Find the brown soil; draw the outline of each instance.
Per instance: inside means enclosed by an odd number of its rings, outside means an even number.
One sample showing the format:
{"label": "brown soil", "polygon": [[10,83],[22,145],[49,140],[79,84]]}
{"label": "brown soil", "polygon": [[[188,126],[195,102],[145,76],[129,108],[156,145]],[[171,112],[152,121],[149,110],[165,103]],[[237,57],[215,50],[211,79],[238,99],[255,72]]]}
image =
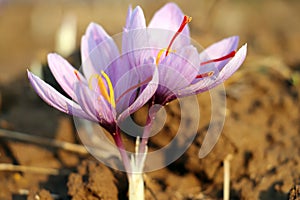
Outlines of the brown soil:
{"label": "brown soil", "polygon": [[[300,50],[299,46],[300,28],[298,21],[300,2],[268,1],[245,3],[238,1],[227,1],[213,5],[192,0],[190,4],[179,3],[185,12],[194,17],[191,26],[192,33],[198,41],[206,45],[228,35],[239,34],[243,43],[247,41],[249,45],[249,55],[243,67],[230,79],[226,82],[227,102],[227,111],[225,124],[221,137],[212,152],[203,159],[198,159],[198,152],[203,140],[210,117],[210,98],[208,93],[198,94],[201,116],[197,137],[187,151],[175,162],[163,169],[145,174],[146,199],[198,199],[221,199],[223,191],[223,162],[227,155],[232,155],[231,166],[231,199],[259,199],[263,200],[300,199],[299,185],[300,181],[300,117],[299,113],[300,85]],[[14,130],[39,136],[80,144],[71,118],[53,109],[40,100],[30,87],[24,71],[35,54],[46,54],[53,49],[53,30],[57,19],[47,27],[52,36],[42,31],[30,30],[30,12],[41,13],[45,10],[61,9],[65,11],[73,10],[76,15],[88,15],[79,20],[80,35],[90,20],[104,24],[110,32],[120,31],[125,18],[127,4],[116,3],[96,4],[92,7],[85,5],[70,4],[54,6],[15,3],[0,7],[0,14],[7,18],[0,18],[0,29],[4,33],[0,46],[0,64],[1,70],[0,81],[0,125],[2,129]],[[125,174],[111,169],[98,162],[91,156],[68,152],[60,149],[28,142],[0,138],[0,163],[9,163],[19,165],[59,169],[58,175],[13,171],[0,171],[0,200],[30,199],[34,200],[67,199],[81,200],[112,199],[127,199],[128,182]],[[160,148],[175,135],[179,118],[178,104],[174,102],[166,107],[169,116],[163,131],[151,139],[151,147]],[[147,18],[164,3],[154,6],[142,1]],[[121,12],[113,17],[108,17],[107,9],[118,8]],[[15,40],[18,47],[10,47]],[[50,18],[46,13],[42,21]],[[43,42],[44,37],[50,39]],[[13,24],[14,30],[8,24]],[[21,31],[23,38],[18,35]],[[19,18],[16,12],[21,13]],[[223,16],[226,16],[226,24]]]}

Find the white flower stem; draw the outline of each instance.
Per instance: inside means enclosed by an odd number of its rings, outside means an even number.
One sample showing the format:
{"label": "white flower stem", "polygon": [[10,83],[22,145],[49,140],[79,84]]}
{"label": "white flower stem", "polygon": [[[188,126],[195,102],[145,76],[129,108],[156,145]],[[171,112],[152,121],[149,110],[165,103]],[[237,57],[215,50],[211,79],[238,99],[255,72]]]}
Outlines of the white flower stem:
{"label": "white flower stem", "polygon": [[144,200],[144,184],[143,173],[133,173],[130,175],[129,182],[129,200]]}
{"label": "white flower stem", "polygon": [[223,200],[229,200],[230,198],[230,160],[232,159],[232,155],[230,153],[229,156],[228,154],[224,160],[224,178],[223,195]]}
{"label": "white flower stem", "polygon": [[132,172],[129,176],[129,200],[144,200],[144,186],[143,171],[147,153],[148,149],[146,144],[144,147],[144,153],[141,154],[139,149],[140,147],[140,139],[141,138],[137,137],[135,147],[135,153],[131,158],[131,166]]}
{"label": "white flower stem", "polygon": [[149,111],[141,142],[139,137],[137,137],[135,147],[135,154],[132,154],[130,162],[126,153],[120,134],[120,133],[118,128],[114,137],[115,142],[119,149],[124,166],[127,174],[129,185],[129,200],[145,200],[144,189],[144,183],[143,172],[146,158],[148,150],[148,146],[147,145],[151,130],[152,122],[156,114],[160,107],[157,107],[150,112]]}
{"label": "white flower stem", "polygon": [[131,166],[132,172],[129,176],[129,200],[144,200],[144,186],[143,171],[146,158],[148,149],[147,145],[151,130],[152,122],[159,108],[154,108],[156,109],[153,109],[149,112],[147,117],[146,124],[141,141],[139,137],[137,137],[135,147],[135,154],[131,159]]}

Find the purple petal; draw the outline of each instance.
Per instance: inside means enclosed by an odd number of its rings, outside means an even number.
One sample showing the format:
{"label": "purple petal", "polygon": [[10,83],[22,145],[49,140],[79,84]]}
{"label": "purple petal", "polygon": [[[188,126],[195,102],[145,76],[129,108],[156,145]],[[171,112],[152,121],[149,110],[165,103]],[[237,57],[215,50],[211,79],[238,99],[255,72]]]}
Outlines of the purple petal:
{"label": "purple petal", "polygon": [[146,52],[149,47],[148,36],[147,30],[146,27],[144,15],[142,9],[138,6],[133,10],[131,15],[128,19],[128,23],[127,23],[122,36],[122,54],[128,59],[128,63],[132,66],[138,66],[142,64],[144,59],[150,56],[150,54]]}
{"label": "purple petal", "polygon": [[129,65],[127,57],[126,57],[123,55],[122,55],[119,57],[110,64],[105,70],[106,73],[110,78],[113,86],[115,86],[118,81],[120,78],[121,77],[130,70],[131,66],[132,65]]}
{"label": "purple petal", "polygon": [[146,28],[146,24],[144,15],[143,11],[140,6],[138,6],[132,11],[131,7],[129,7],[127,17],[125,28],[125,30],[143,29]]}
{"label": "purple petal", "polygon": [[144,49],[145,51],[148,47],[149,49],[148,35],[146,27],[145,18],[142,10],[138,5],[132,12],[129,8],[129,10],[127,18],[126,26],[125,26],[122,37],[122,54],[126,56],[131,66],[137,66],[143,63],[143,60],[148,57],[151,56],[148,52],[146,55]]}
{"label": "purple petal", "polygon": [[127,14],[126,21],[124,29],[126,29],[123,31],[126,31],[129,27],[132,14],[132,7],[131,4],[128,8]]}
{"label": "purple petal", "polygon": [[235,71],[239,68],[244,61],[247,53],[247,44],[245,44],[245,45],[241,47],[233,58],[229,61],[218,75],[216,79],[210,77],[199,80],[198,82],[178,92],[178,96],[181,97],[199,93],[206,91],[222,83],[231,76],[232,76]]}
{"label": "purple petal", "polygon": [[168,96],[168,94],[166,93],[173,92],[177,90],[187,87],[195,78],[197,76],[199,63],[199,58],[198,53],[196,48],[191,45],[183,48],[178,52],[171,53],[161,61],[158,67],[159,73],[159,86],[156,93],[159,95]]}
{"label": "purple petal", "polygon": [[36,92],[46,103],[60,111],[68,114],[94,121],[94,119],[89,116],[82,110],[80,106],[71,100],[67,98],[61,94],[48,84],[46,83],[38,77],[31,73],[31,72],[27,71],[27,74],[32,86]]}
{"label": "purple petal", "polygon": [[78,83],[78,77],[81,81],[85,81],[85,78],[80,74],[82,73],[77,72],[77,76],[75,73],[75,69],[63,58],[60,55],[56,54],[49,54],[48,57],[48,61],[49,67],[52,73],[56,80],[63,89],[70,97],[76,101],[77,101],[76,95],[74,91],[74,85],[77,81]]}
{"label": "purple petal", "polygon": [[157,50],[150,47],[149,44],[149,39],[147,29],[138,29],[134,30],[131,30],[127,32],[123,32],[123,44],[122,42],[123,48],[123,56],[127,59],[128,63],[131,67],[130,68],[147,64],[147,63],[152,64],[152,62],[148,62],[151,58],[156,56],[155,52],[157,52]]}
{"label": "purple petal", "polygon": [[[150,40],[153,42],[158,41],[168,45],[173,36],[178,30],[181,24],[184,17],[184,15],[180,8],[174,3],[168,3],[155,13],[153,17],[148,26],[148,28],[169,30],[169,32],[163,32],[160,34],[156,34],[157,38],[156,36],[153,40]],[[190,44],[190,34],[188,25],[185,26],[185,27],[178,38],[176,38],[174,45],[173,43],[173,48],[176,49],[180,47]],[[155,39],[159,39],[160,40],[155,40]],[[166,45],[165,48],[167,47]]]}
{"label": "purple petal", "polygon": [[114,88],[117,106],[116,111],[117,109],[117,113],[122,113],[126,108],[132,104],[136,97],[137,93],[143,91],[147,85],[152,79],[153,73],[156,67],[154,60],[150,60],[145,62],[147,63],[144,65],[137,66],[129,70],[125,73],[123,75],[118,81],[115,87]]}
{"label": "purple petal", "polygon": [[203,92],[209,89],[209,86],[213,85],[216,81],[217,80],[213,77],[206,77],[202,79],[201,79],[197,82],[192,84],[186,88],[182,90],[176,91],[176,94],[177,98],[193,95]]}
{"label": "purple petal", "polygon": [[[148,26],[150,28],[166,29],[169,30],[176,32],[180,26],[182,22],[184,15],[180,8],[174,3],[168,3],[164,6],[154,14],[154,15]],[[187,25],[183,30],[182,33],[185,35],[189,36],[189,29]]]}
{"label": "purple petal", "polygon": [[88,79],[95,73],[99,74],[101,70],[105,70],[111,63],[119,57],[119,51],[117,46],[112,38],[106,33],[102,27],[92,22],[88,27],[85,36],[83,36],[81,45],[82,59],[83,71],[87,79]]}
{"label": "purple petal", "polygon": [[118,122],[122,122],[124,119],[137,110],[143,106],[154,94],[157,88],[159,79],[157,67],[154,67],[154,71],[152,79],[141,93],[133,103],[126,109],[120,114],[117,120]]}
{"label": "purple petal", "polygon": [[87,114],[98,122],[106,124],[107,123],[112,123],[116,120],[113,119],[115,118],[113,113],[114,113],[110,107],[109,103],[100,95],[96,93],[89,89],[87,85],[78,83],[75,87],[76,87],[76,93],[78,96],[78,103]]}
{"label": "purple petal", "polygon": [[138,75],[135,69],[137,68],[132,68],[132,69],[124,74],[123,75],[123,76],[118,79],[118,81],[115,86],[114,89],[116,101],[116,107],[117,113],[121,113],[123,111],[132,103],[131,101],[132,97],[135,97],[137,92],[139,81],[140,80]]}
{"label": "purple petal", "polygon": [[81,56],[83,72],[85,76],[85,77],[89,77],[93,74],[99,73],[99,69],[94,68],[94,67],[91,63],[87,64],[86,65],[90,52],[88,44],[87,36],[85,34],[81,39]]}
{"label": "purple petal", "polygon": [[[204,62],[208,60],[215,59],[222,57],[237,49],[239,41],[239,37],[237,36],[231,36],[233,37],[226,38],[220,41],[213,44],[200,53],[200,58],[201,62]],[[227,59],[222,61],[214,63],[216,68],[220,71],[222,70],[222,69],[230,59]],[[204,66],[201,67],[205,67],[205,64]]]}
{"label": "purple petal", "polygon": [[219,74],[214,84],[208,87],[210,89],[220,84],[232,76],[235,71],[241,66],[244,61],[246,57],[247,51],[247,43],[240,48],[236,54],[225,66]]}

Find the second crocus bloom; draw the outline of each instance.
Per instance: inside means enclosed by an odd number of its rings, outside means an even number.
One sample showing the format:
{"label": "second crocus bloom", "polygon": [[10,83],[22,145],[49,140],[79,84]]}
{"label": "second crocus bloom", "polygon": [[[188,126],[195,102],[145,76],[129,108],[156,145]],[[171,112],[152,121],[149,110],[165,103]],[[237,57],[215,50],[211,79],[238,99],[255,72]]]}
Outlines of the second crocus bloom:
{"label": "second crocus bloom", "polygon": [[147,27],[142,9],[138,6],[133,10],[129,7],[126,24],[123,35],[123,54],[127,54],[129,64],[137,66],[148,64],[154,64],[157,66],[159,75],[159,85],[152,99],[154,103],[164,105],[177,98],[193,95],[206,91],[222,83],[232,75],[241,65],[246,57],[247,49],[247,44],[237,50],[239,40],[238,35],[224,39],[212,45],[203,51],[199,53],[196,48],[191,43],[189,29],[188,25],[191,21],[191,17],[186,16],[175,3],[169,3],[157,11]]}

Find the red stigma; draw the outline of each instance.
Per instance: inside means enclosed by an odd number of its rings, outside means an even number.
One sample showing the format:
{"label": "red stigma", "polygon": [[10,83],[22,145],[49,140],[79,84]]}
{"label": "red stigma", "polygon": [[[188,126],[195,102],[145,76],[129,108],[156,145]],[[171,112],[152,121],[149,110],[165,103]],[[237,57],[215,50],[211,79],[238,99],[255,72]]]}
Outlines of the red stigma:
{"label": "red stigma", "polygon": [[197,75],[196,78],[200,78],[209,77],[213,75],[215,73],[212,71],[210,72],[209,72]]}
{"label": "red stigma", "polygon": [[77,70],[74,70],[74,73],[78,80],[80,81],[81,80]]}
{"label": "red stigma", "polygon": [[120,95],[116,101],[117,104],[120,100],[122,98],[128,93],[133,90],[138,88],[139,87],[151,81],[152,77],[148,77],[147,79],[142,82],[139,83],[133,86],[128,89],[122,94]]}
{"label": "red stigma", "polygon": [[225,60],[229,58],[231,58],[235,56],[236,52],[235,50],[226,55],[222,57],[215,59],[210,60],[200,63],[201,66],[207,64],[214,62],[217,62]]}
{"label": "red stigma", "polygon": [[193,18],[185,15],[183,19],[179,28],[175,34],[172,38],[167,48],[165,56],[167,56],[169,53],[171,47],[176,38],[183,30],[188,23],[191,22],[192,19]]}
{"label": "red stigma", "polygon": [[178,33],[182,32],[182,31],[186,25],[190,22],[191,22],[192,19],[193,18],[185,15],[181,24],[177,32]]}

